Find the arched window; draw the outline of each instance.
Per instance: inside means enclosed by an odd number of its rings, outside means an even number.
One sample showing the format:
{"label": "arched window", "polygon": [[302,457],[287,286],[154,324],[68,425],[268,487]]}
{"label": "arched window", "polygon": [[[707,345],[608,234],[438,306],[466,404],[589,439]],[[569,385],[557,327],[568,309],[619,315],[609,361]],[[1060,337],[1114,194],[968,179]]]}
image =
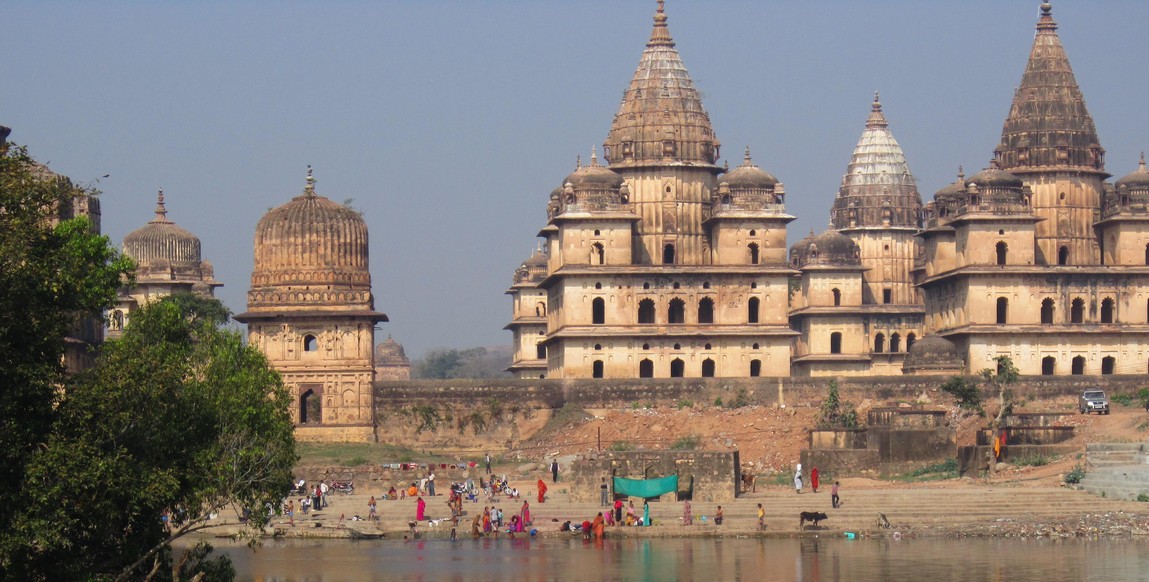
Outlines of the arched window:
{"label": "arched window", "polygon": [[1101,323],[1109,324],[1114,323],[1114,300],[1111,298],[1107,298],[1102,301],[1101,308]]}
{"label": "arched window", "polygon": [[1061,246],[1058,251],[1058,265],[1067,265],[1069,257],[1069,250],[1067,246]]}
{"label": "arched window", "polygon": [[842,334],[839,332],[832,332],[830,338],[830,354],[837,354],[841,353],[841,346]]}
{"label": "arched window", "polygon": [[1075,356],[1072,361],[1072,369],[1071,373],[1074,375],[1083,375],[1085,372],[1085,367],[1086,361],[1085,357],[1081,356]]}
{"label": "arched window", "polygon": [[653,362],[649,359],[644,359],[640,361],[639,368],[639,374],[640,378],[652,378],[654,375],[654,366]]}
{"label": "arched window", "polygon": [[909,352],[916,340],[916,335],[913,333],[909,333],[906,338],[906,344],[905,348],[907,352]]}
{"label": "arched window", "polygon": [[669,302],[668,313],[668,323],[673,324],[681,324],[685,323],[685,302],[679,298],[674,298]]}
{"label": "arched window", "polygon": [[761,360],[755,359],[750,361],[750,377],[759,377],[761,374]]}
{"label": "arched window", "polygon": [[1047,356],[1042,359],[1042,375],[1051,376],[1055,374],[1056,362],[1056,358],[1052,356]]}
{"label": "arched window", "polygon": [[1052,298],[1046,298],[1042,300],[1041,309],[1041,324],[1052,324],[1054,316],[1054,307],[1055,303]]}
{"label": "arched window", "polygon": [[1084,322],[1084,300],[1081,298],[1073,298],[1071,305],[1071,323],[1080,324]]}
{"label": "arched window", "polygon": [[874,353],[880,353],[884,352],[885,348],[885,335],[881,333],[877,333],[874,339]]}
{"label": "arched window", "polygon": [[997,243],[996,247],[997,265],[1006,265],[1007,256],[1008,250],[1008,245],[1003,241]]}
{"label": "arched window", "polygon": [[755,265],[759,264],[759,247],[757,243],[750,243],[748,246],[749,253],[750,263]]}
{"label": "arched window", "polygon": [[1110,375],[1115,373],[1115,369],[1116,359],[1111,356],[1107,356],[1102,359],[1102,364],[1101,373],[1104,375]]}
{"label": "arched window", "polygon": [[714,360],[708,358],[702,361],[702,377],[715,377],[715,364]]}
{"label": "arched window", "polygon": [[537,359],[544,360],[547,358],[547,347],[543,344],[540,343],[536,345],[536,355]]}
{"label": "arched window", "polygon": [[600,297],[595,297],[592,302],[592,323],[598,325],[605,324],[605,300]]}
{"label": "arched window", "polygon": [[704,298],[699,301],[698,310],[698,324],[710,324],[714,323],[714,301],[710,298]]}
{"label": "arched window", "polygon": [[836,307],[841,305],[841,291],[836,288],[832,289],[833,301],[833,305]]}
{"label": "arched window", "polygon": [[684,372],[685,364],[683,360],[679,358],[675,358],[675,359],[671,361],[670,368],[670,376],[672,377],[679,378],[684,376]]}
{"label": "arched window", "polygon": [[998,297],[996,303],[997,308],[996,313],[996,324],[1007,324],[1008,308],[1008,298],[1004,297]]}
{"label": "arched window", "polygon": [[592,262],[599,265],[603,265],[605,262],[605,253],[603,245],[600,243],[594,243],[592,246]]}
{"label": "arched window", "polygon": [[639,303],[638,316],[638,324],[651,324],[655,323],[655,302],[651,299],[644,299]]}
{"label": "arched window", "polygon": [[318,342],[315,336],[308,334],[303,339],[304,352],[314,352],[318,350]]}
{"label": "arched window", "polygon": [[602,360],[595,360],[593,363],[593,378],[604,378],[604,364]]}
{"label": "arched window", "polygon": [[760,299],[753,297],[748,300],[748,323],[759,323],[759,311]]}
{"label": "arched window", "polygon": [[889,345],[890,352],[895,353],[901,351],[901,347],[900,334],[896,333],[892,333],[890,337],[890,347]]}
{"label": "arched window", "polygon": [[673,244],[668,244],[664,246],[663,253],[663,264],[675,264],[675,248]]}

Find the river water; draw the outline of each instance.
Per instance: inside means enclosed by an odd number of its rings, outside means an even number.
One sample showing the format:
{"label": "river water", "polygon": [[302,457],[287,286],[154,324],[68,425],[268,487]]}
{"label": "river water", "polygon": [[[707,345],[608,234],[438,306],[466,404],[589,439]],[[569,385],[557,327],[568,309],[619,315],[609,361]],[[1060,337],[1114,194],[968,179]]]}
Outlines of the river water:
{"label": "river water", "polygon": [[232,557],[241,581],[324,582],[367,580],[504,580],[527,581],[573,580],[703,580],[904,581],[923,582],[964,581],[1128,581],[1149,579],[1149,542],[1136,539],[885,539],[847,539],[830,535],[820,538],[755,539],[705,538],[613,539],[597,544],[575,539],[449,540],[290,540],[265,542],[255,553],[243,546],[215,546]]}

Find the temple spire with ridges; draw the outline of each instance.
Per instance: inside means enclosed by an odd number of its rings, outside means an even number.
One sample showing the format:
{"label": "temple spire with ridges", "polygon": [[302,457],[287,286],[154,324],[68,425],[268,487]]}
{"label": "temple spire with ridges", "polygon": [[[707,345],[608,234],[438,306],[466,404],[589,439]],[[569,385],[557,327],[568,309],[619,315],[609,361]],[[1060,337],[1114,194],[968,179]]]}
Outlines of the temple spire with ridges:
{"label": "temple spire with ridges", "polygon": [[164,192],[162,188],[159,188],[157,196],[157,204],[155,210],[155,217],[149,223],[171,223],[170,219],[167,218],[166,206],[164,200]]}
{"label": "temple spire with ridges", "polygon": [[866,126],[855,148],[831,212],[831,225],[837,229],[864,228],[919,228],[922,202],[902,149],[890,131],[876,92]]}
{"label": "temple spire with ridges", "polygon": [[654,27],[631,82],[625,91],[619,108],[604,144],[604,158],[611,168],[673,165],[707,166],[717,174],[721,169],[716,165],[719,145],[701,99],[676,49],[668,28],[664,2],[660,0],[654,18]]}
{"label": "temple spire with ridges", "polygon": [[1036,25],[1036,33],[1030,56],[1020,84],[1015,91],[1010,111],[1003,128],[1001,142],[994,152],[1000,167],[1014,173],[1045,171],[1054,168],[1104,173],[1104,149],[1100,146],[1094,122],[1087,110],[1084,99],[1058,35],[1050,3],[1041,4],[1041,14]]}

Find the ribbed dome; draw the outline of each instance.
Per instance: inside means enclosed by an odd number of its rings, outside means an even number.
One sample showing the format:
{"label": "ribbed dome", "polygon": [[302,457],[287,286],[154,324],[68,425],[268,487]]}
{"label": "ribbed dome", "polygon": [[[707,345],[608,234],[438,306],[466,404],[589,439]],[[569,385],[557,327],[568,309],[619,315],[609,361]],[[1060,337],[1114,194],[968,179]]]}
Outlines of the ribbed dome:
{"label": "ribbed dome", "polygon": [[1137,170],[1123,177],[1116,181],[1115,185],[1119,188],[1137,189],[1139,190],[1149,188],[1149,170],[1147,170],[1144,154],[1142,154],[1140,159],[1139,166]]}
{"label": "ribbed dome", "polygon": [[1015,175],[998,168],[994,162],[991,167],[984,169],[967,180],[966,184],[973,184],[981,188],[1015,188],[1020,189],[1023,185],[1023,181]]}
{"label": "ribbed dome", "polygon": [[386,341],[379,344],[375,350],[375,364],[379,366],[405,366],[410,364],[409,358],[405,354],[404,347],[389,336]]}
{"label": "ribbed dome", "polygon": [[860,247],[850,238],[832,228],[811,238],[804,251],[799,266],[814,265],[852,266],[861,264],[860,253]]}
{"label": "ribbed dome", "polygon": [[334,304],[341,308],[355,307],[371,309],[370,280],[368,253],[368,233],[366,224],[358,212],[316,194],[310,168],[305,192],[284,205],[270,211],[258,222],[255,238],[255,261],[248,309],[264,304]]}
{"label": "ribbed dome", "polygon": [[903,365],[903,371],[907,373],[937,371],[954,371],[961,370],[964,366],[964,361],[960,351],[955,344],[939,336],[934,335],[923,338],[913,343],[909,350]]}
{"label": "ribbed dome", "polygon": [[749,146],[747,147],[744,156],[743,163],[719,177],[719,184],[726,184],[731,190],[746,189],[771,189],[780,182],[777,178],[761,169],[751,161]]}
{"label": "ribbed dome", "polygon": [[799,265],[804,262],[806,251],[815,236],[813,229],[811,229],[808,234],[799,241],[790,247],[791,264],[795,265]]}
{"label": "ribbed dome", "polygon": [[145,226],[130,233],[124,239],[124,252],[144,268],[161,259],[171,264],[183,264],[198,265],[201,260],[201,240],[188,231],[178,226],[167,218],[162,188],[158,193],[154,219],[148,222]]}
{"label": "ribbed dome", "polygon": [[576,191],[589,190],[610,190],[617,191],[624,181],[623,177],[604,166],[598,164],[596,154],[592,152],[591,163],[587,165],[579,165],[578,169],[566,177],[563,184],[571,184]]}
{"label": "ribbed dome", "polygon": [[964,169],[960,168],[956,180],[940,189],[935,193],[934,198],[937,203],[942,204],[958,199],[963,199],[966,193]]}

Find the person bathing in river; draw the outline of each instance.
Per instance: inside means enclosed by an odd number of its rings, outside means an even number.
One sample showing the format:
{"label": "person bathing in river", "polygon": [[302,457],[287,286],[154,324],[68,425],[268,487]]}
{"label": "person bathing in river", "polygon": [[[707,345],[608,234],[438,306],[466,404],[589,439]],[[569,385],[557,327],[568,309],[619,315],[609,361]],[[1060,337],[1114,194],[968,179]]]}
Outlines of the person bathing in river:
{"label": "person bathing in river", "polygon": [[633,502],[633,500],[630,500],[626,508],[626,513],[625,526],[633,526],[637,520],[637,517]]}
{"label": "person bathing in river", "polygon": [[591,526],[594,538],[601,539],[604,537],[604,522],[603,513],[599,512],[592,523]]}

